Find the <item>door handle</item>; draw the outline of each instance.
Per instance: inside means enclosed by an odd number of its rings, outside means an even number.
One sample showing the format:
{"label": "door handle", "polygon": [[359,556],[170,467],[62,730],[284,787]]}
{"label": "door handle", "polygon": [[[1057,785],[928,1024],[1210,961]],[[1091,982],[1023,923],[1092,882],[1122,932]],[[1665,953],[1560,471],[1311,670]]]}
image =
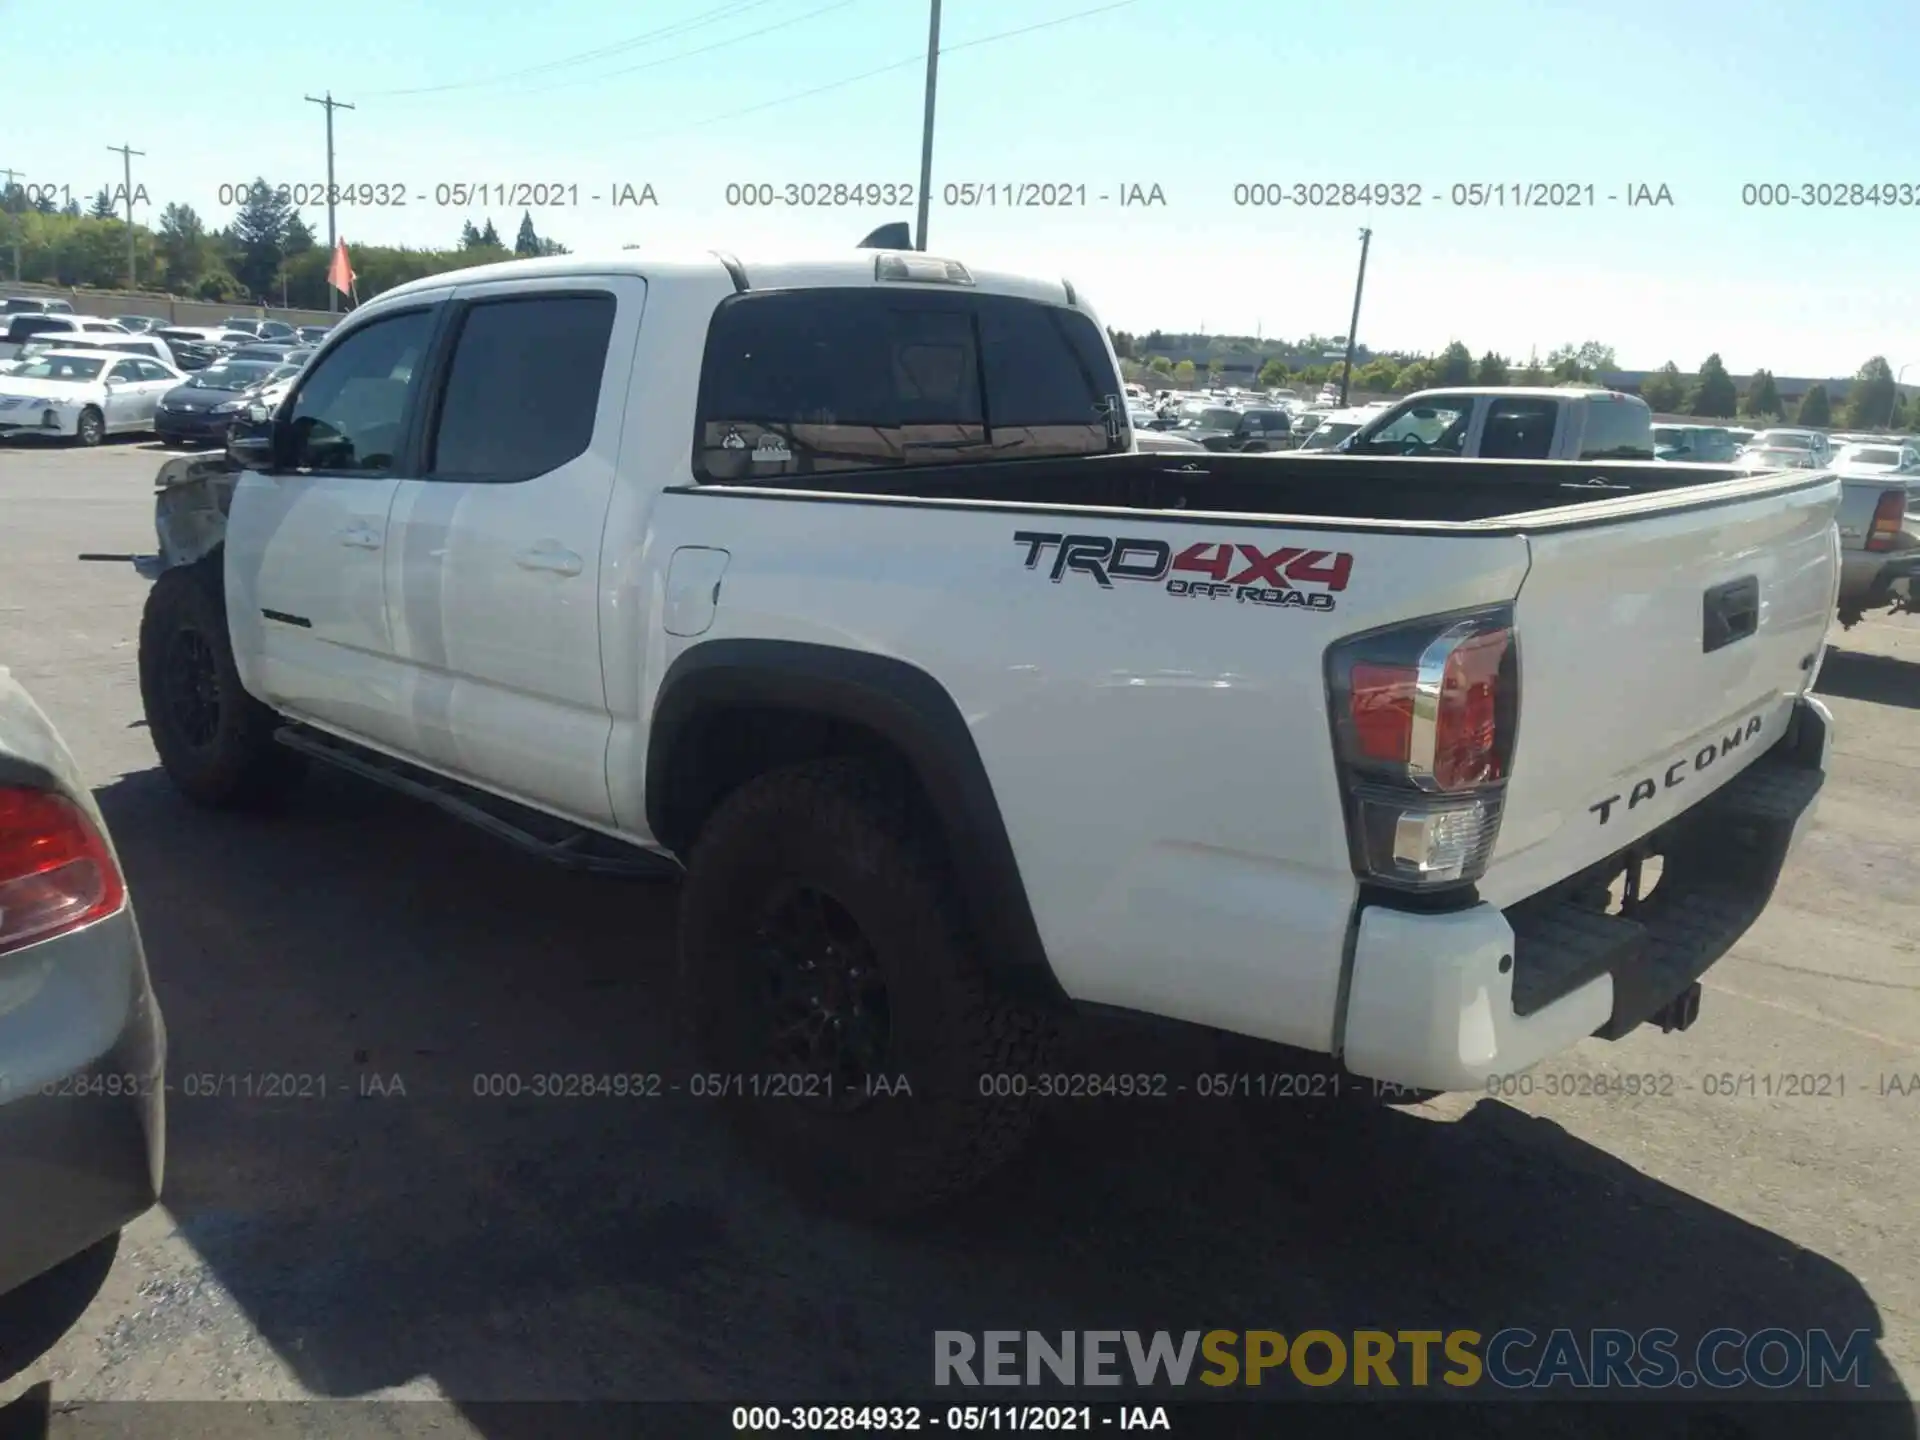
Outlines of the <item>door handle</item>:
{"label": "door handle", "polygon": [[357,548],[376,550],[381,547],[381,540],[371,527],[363,523],[348,526],[337,533],[337,538],[342,545]]}
{"label": "door handle", "polygon": [[544,571],[570,577],[579,575],[584,567],[583,557],[548,541],[515,554],[515,563],[521,568],[534,571]]}

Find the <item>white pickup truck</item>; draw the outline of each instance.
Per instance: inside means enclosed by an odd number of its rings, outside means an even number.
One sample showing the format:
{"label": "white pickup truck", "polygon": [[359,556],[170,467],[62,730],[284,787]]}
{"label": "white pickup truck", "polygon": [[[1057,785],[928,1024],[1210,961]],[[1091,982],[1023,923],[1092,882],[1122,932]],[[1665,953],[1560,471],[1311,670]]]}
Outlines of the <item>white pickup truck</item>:
{"label": "white pickup truck", "polygon": [[1426,390],[1381,411],[1334,450],[1353,456],[1412,456],[1522,460],[1627,461],[1656,459],[1651,407],[1639,396],[1592,387],[1487,387]]}
{"label": "white pickup truck", "polygon": [[480,267],[395,288],[345,318],[281,405],[212,458],[166,464],[138,659],[147,719],[165,771],[192,802],[222,808],[281,798],[306,759],[346,766],[573,865],[684,872],[679,943],[690,1012],[710,1071],[730,1078],[738,1122],[795,1182],[866,1211],[905,1208],[977,1180],[1020,1141],[1062,1024],[1085,1006],[1122,1007],[1313,1053],[1329,1071],[1425,1090],[1475,1089],[1591,1037],[1693,1023],[1701,975],[1760,914],[1821,786],[1832,722],[1810,691],[1835,600],[1837,480],[1814,472],[1744,475],[1678,465],[1134,454],[1105,329],[1074,286],[886,250],[799,263],[563,257]]}

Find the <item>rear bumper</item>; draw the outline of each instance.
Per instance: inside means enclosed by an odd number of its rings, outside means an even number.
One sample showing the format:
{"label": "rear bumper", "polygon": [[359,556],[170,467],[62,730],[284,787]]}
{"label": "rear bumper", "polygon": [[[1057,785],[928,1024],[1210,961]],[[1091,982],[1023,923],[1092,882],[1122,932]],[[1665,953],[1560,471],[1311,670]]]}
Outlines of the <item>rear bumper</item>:
{"label": "rear bumper", "polygon": [[0,1031],[0,1263],[0,1293],[10,1290],[108,1236],[150,1207],[158,1197],[164,1164],[165,1030],[150,985],[131,907],[88,928],[1,958]]}
{"label": "rear bumper", "polygon": [[1614,1040],[1652,1019],[1681,996],[1747,931],[1769,902],[1783,865],[1811,824],[1831,742],[1832,718],[1818,699],[1803,697],[1783,738],[1740,776],[1634,848],[1662,860],[1659,882],[1630,916],[1607,916],[1592,897],[1625,856],[1503,911],[1487,903],[1445,913],[1421,913],[1374,905],[1363,910],[1358,924],[1344,1035],[1343,1063],[1356,1075],[1417,1089],[1472,1090],[1499,1076],[1520,1072],[1590,1036]]}

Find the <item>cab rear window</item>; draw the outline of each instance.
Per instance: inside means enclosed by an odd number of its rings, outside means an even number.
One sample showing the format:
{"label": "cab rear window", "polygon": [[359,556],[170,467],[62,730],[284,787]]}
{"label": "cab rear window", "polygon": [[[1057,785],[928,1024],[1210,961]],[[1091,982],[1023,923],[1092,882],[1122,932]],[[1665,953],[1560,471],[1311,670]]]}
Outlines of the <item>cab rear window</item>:
{"label": "cab rear window", "polygon": [[1580,460],[1654,460],[1654,439],[1650,408],[1644,402],[1608,397],[1589,397],[1586,409],[1586,420],[1581,439]]}
{"label": "cab rear window", "polygon": [[747,293],[722,303],[711,322],[703,365],[693,459],[695,476],[705,483],[791,483],[791,477],[980,460],[1102,454],[1127,448],[1122,387],[1096,326],[1080,311],[1014,297],[861,286]]}

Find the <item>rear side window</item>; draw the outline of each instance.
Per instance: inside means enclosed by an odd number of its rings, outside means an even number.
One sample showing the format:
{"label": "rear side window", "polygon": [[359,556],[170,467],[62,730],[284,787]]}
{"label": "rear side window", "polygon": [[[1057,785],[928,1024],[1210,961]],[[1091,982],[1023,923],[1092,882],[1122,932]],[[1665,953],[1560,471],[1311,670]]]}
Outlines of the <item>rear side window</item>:
{"label": "rear side window", "polygon": [[511,484],[541,475],[582,454],[591,442],[616,304],[611,293],[581,295],[551,294],[475,302],[465,313],[450,362],[428,460],[428,479]]}
{"label": "rear side window", "polygon": [[1585,426],[1581,439],[1580,460],[1653,460],[1654,452],[1651,412],[1644,402],[1597,398],[1588,400]]}
{"label": "rear side window", "polygon": [[695,440],[694,471],[702,481],[759,483],[784,477],[977,460],[1096,454],[1125,449],[1120,383],[1094,323],[1076,310],[1011,297],[874,287],[809,289],[744,295],[722,303],[709,328]]}
{"label": "rear side window", "polygon": [[1515,398],[1494,400],[1490,405],[1483,429],[1480,451],[1482,458],[1545,459],[1550,455],[1558,405],[1550,399]]}

